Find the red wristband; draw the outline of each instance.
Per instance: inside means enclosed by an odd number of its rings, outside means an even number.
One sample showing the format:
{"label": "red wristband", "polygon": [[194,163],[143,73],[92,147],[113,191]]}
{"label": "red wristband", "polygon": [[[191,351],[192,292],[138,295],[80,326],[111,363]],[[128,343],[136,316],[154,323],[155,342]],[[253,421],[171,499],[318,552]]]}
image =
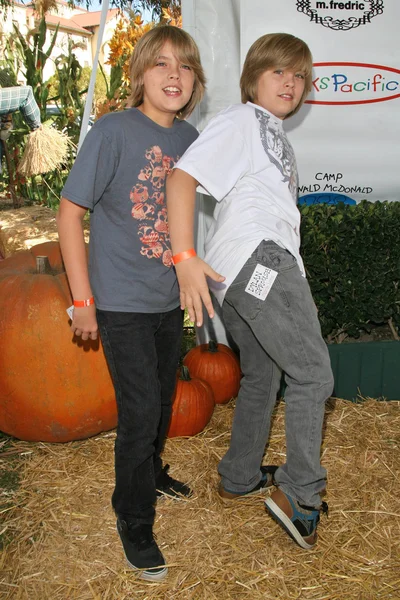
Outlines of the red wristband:
{"label": "red wristband", "polygon": [[94,304],[94,298],[93,296],[88,299],[82,300],[74,300],[73,304],[75,308],[76,307],[86,307]]}
{"label": "red wristband", "polygon": [[197,255],[197,254],[194,248],[179,253],[173,256],[172,257],[172,261],[174,265],[178,264],[178,263],[188,259]]}

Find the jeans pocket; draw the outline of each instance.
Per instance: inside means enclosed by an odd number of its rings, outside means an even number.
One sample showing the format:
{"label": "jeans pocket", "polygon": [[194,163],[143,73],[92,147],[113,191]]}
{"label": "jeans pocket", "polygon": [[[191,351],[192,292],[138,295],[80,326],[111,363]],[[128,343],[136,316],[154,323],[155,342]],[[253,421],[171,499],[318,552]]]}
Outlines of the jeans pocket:
{"label": "jeans pocket", "polygon": [[256,319],[262,307],[262,301],[254,296],[246,292],[245,290],[252,276],[257,264],[258,263],[254,252],[245,264],[233,282],[229,287],[226,293],[224,301],[233,306],[242,317],[242,318],[252,320]]}
{"label": "jeans pocket", "polygon": [[279,273],[282,272],[287,271],[297,266],[297,260],[288,250],[271,241],[262,241],[256,250],[257,262]]}

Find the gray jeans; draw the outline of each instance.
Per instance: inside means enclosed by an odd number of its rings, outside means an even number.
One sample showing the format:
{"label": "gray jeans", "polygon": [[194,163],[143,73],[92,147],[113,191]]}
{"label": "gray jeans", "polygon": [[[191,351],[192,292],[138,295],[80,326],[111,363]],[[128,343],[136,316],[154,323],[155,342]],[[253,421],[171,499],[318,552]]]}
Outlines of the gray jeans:
{"label": "gray jeans", "polygon": [[[280,386],[281,376],[284,371],[286,384],[285,399],[286,463],[276,471],[275,479],[284,492],[306,505],[320,506],[320,492],[325,488],[326,470],[321,466],[320,456],[325,403],[333,391],[333,378],[328,350],[322,337],[315,304],[307,281],[301,274],[295,258],[287,251],[271,241],[263,241],[253,253],[227,291],[223,305],[223,316],[226,327],[239,349],[243,376],[237,400],[232,429],[230,448],[219,464],[219,471],[224,489],[235,492],[250,491],[260,480],[260,466],[269,436],[270,422]],[[244,291],[258,263],[279,272],[264,302]]]}

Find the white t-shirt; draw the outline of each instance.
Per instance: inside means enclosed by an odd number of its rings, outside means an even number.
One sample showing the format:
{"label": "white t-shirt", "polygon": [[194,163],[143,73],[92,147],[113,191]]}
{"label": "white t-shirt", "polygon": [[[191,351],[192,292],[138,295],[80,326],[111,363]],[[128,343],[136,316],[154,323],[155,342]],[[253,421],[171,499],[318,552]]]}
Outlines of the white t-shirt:
{"label": "white t-shirt", "polygon": [[262,240],[272,240],[290,252],[297,260],[301,273],[305,276],[303,263],[299,253],[300,243],[300,214],[297,207],[298,176],[294,152],[283,129],[283,122],[260,106],[249,103],[232,105],[215,116],[175,166],[193,176],[205,191],[217,200],[213,221],[205,242],[205,261],[226,278],[223,285],[210,281],[210,286],[221,306],[226,291],[252,253]]}

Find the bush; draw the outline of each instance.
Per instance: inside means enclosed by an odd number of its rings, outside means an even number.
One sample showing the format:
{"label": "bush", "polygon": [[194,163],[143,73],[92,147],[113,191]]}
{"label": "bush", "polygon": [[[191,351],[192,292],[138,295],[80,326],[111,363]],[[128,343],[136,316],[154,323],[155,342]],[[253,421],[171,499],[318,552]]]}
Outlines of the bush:
{"label": "bush", "polygon": [[389,322],[400,329],[400,245],[399,241],[400,221],[400,202],[374,202],[363,201],[355,206],[340,204],[333,206],[325,204],[301,207],[302,219],[302,253],[310,285],[319,313],[323,336],[329,341],[342,332],[357,339],[362,331],[370,331],[374,325],[381,325]]}

